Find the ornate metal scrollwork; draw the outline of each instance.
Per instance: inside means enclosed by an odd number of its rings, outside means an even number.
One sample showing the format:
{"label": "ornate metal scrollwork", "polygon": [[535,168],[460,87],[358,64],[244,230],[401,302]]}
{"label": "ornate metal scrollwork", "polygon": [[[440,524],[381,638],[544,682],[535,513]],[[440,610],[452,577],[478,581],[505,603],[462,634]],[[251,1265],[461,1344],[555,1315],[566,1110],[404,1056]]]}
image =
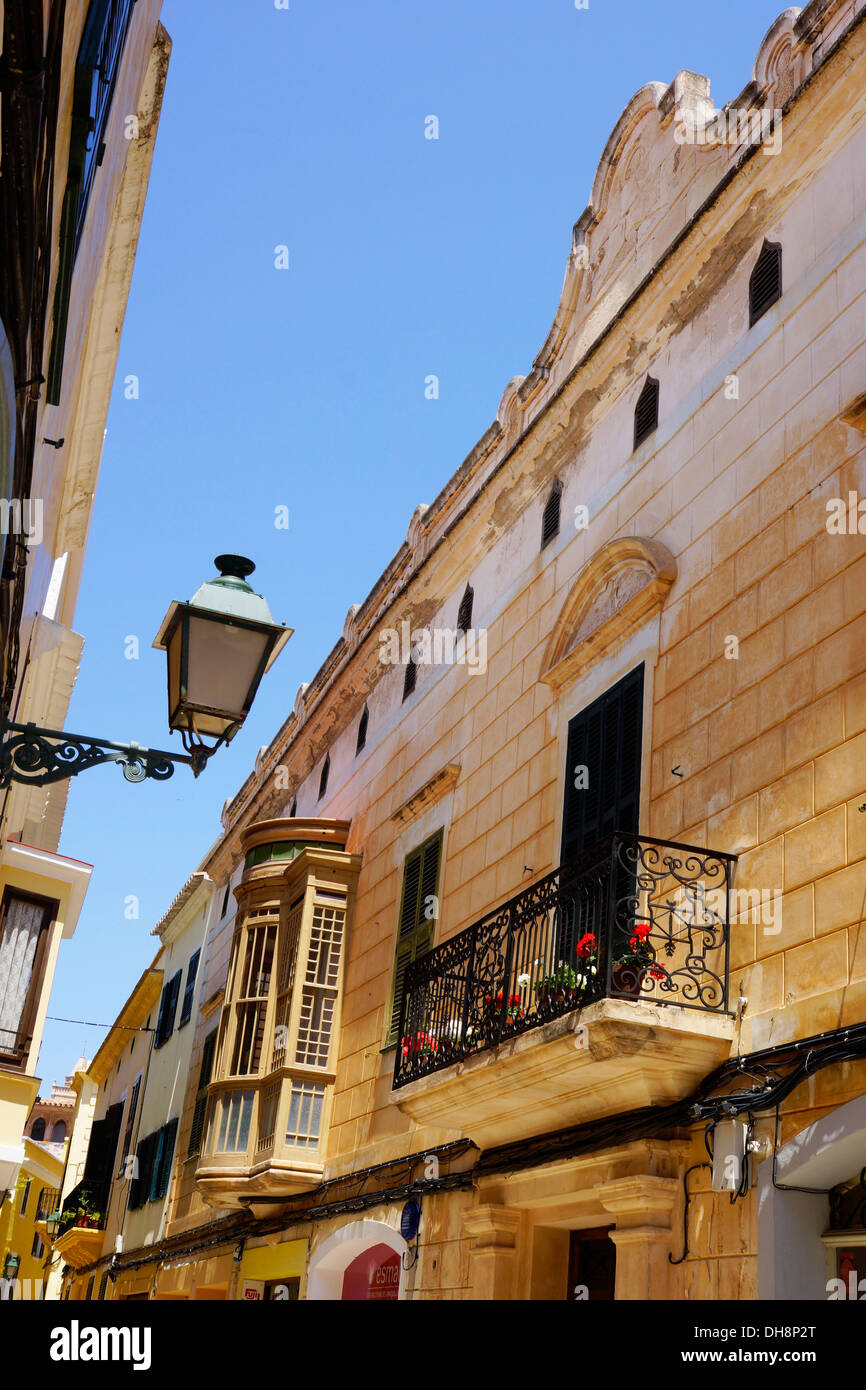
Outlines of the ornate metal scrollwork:
{"label": "ornate metal scrollwork", "polygon": [[135,743],[123,744],[61,731],[42,729],[33,724],[20,725],[6,721],[2,727],[6,736],[0,744],[0,788],[6,788],[13,782],[42,786],[69,779],[90,768],[113,762],[120,763],[125,780],[137,784],[148,779],[163,781],[172,777],[176,762],[190,766],[195,776],[202,770],[214,749],[196,747],[185,753],[168,752],[141,747]]}
{"label": "ornate metal scrollwork", "polygon": [[727,1009],[730,871],[733,856],[619,833],[530,886],[466,930],[416,960],[407,971],[394,1084],[400,1086],[544,1024],[604,996],[718,1012]]}

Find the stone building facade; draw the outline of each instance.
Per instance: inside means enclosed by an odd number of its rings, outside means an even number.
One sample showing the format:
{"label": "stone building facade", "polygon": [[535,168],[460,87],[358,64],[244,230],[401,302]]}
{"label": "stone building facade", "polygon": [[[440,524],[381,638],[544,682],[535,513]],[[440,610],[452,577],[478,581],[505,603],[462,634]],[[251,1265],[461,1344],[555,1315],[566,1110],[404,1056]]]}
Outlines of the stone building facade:
{"label": "stone building facade", "polygon": [[744,91],[718,113],[705,78],[689,72],[643,87],[626,106],[606,145],[574,239],[554,324],[529,373],[508,383],[493,423],[431,505],[417,507],[405,541],[363,604],[350,607],[341,637],[223,816],[223,835],[199,866],[216,884],[203,958],[199,1011],[164,1238],[121,1257],[112,1296],[135,1293],[145,1271],[154,1297],[279,1298],[826,1298],[830,1280],[862,1274],[866,1237],[856,1180],[866,1161],[866,785],[866,340],[866,16],[861,5],[816,0],[780,16],[763,41]]}

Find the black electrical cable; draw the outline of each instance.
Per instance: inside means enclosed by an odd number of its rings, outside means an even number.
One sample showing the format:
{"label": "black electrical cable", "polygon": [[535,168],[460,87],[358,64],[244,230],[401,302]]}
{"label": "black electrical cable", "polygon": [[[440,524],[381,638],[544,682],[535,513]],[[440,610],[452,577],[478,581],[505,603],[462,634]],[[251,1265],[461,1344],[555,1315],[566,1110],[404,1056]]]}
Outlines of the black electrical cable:
{"label": "black electrical cable", "polygon": [[775,1189],[783,1191],[794,1191],[817,1195],[828,1195],[832,1189],[815,1189],[777,1182],[777,1157],[779,1145],[780,1125],[780,1110],[778,1104],[776,1108],[772,1172],[772,1184]]}
{"label": "black electrical cable", "polygon": [[669,1252],[668,1258],[670,1265],[678,1265],[684,1262],[689,1253],[688,1240],[688,1212],[691,1198],[688,1189],[688,1178],[691,1173],[700,1169],[711,1169],[711,1164],[703,1162],[693,1165],[685,1171],[683,1179],[684,1199],[683,1228],[683,1255],[675,1260]]}

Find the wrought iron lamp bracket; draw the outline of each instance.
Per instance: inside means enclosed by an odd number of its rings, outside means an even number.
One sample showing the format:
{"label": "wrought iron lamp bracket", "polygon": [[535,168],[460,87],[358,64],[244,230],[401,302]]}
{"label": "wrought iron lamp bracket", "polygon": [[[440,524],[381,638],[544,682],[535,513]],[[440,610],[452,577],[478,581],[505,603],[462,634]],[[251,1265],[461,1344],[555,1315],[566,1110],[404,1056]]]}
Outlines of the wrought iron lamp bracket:
{"label": "wrought iron lamp bracket", "polygon": [[13,782],[41,786],[69,779],[90,768],[113,762],[120,763],[125,780],[135,784],[150,779],[165,781],[173,775],[175,764],[187,764],[196,778],[206,766],[209,759],[236,731],[236,726],[227,731],[211,748],[183,733],[185,753],[151,749],[132,743],[125,744],[73,733],[40,728],[33,723],[22,725],[3,719],[0,747],[0,789],[5,789]]}

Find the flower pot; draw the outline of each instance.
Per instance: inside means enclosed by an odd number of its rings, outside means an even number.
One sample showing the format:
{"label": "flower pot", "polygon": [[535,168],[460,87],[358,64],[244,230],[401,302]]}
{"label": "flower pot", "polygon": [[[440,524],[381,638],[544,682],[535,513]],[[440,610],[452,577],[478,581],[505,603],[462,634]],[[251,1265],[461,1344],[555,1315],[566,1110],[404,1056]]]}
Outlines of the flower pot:
{"label": "flower pot", "polygon": [[642,982],[646,972],[646,966],[621,962],[613,965],[612,970],[612,984],[617,997],[635,999],[640,996]]}

